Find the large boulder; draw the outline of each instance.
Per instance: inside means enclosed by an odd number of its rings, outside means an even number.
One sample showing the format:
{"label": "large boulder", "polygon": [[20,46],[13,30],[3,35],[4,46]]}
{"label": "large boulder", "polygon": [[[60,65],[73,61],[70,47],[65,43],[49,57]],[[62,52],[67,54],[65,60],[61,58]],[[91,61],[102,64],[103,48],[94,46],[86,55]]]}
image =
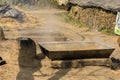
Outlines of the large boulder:
{"label": "large boulder", "polygon": [[0,5],[0,13],[4,13],[3,14],[9,9],[10,5],[6,4],[2,4],[4,5]]}
{"label": "large boulder", "polygon": [[19,21],[19,22],[23,22],[23,19],[24,13],[16,9],[10,7],[10,5],[6,4],[2,4],[4,5],[0,5],[0,11],[1,17],[6,18],[13,18]]}
{"label": "large boulder", "polygon": [[23,22],[23,13],[17,10],[17,9],[12,8],[10,9],[3,14],[4,19],[6,17],[10,17],[18,20],[22,22]]}
{"label": "large boulder", "polygon": [[119,7],[120,9],[120,0],[70,0],[71,3],[74,4],[78,5],[82,7],[95,7],[102,8],[106,10],[110,10],[111,11],[116,12]]}

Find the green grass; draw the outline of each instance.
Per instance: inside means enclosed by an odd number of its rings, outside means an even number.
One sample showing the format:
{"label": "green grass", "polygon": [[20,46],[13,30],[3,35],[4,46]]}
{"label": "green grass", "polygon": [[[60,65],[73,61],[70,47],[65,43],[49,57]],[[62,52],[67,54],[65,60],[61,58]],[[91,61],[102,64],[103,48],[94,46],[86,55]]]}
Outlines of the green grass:
{"label": "green grass", "polygon": [[108,34],[114,35],[115,34],[113,29],[104,29],[99,32],[102,32]]}
{"label": "green grass", "polygon": [[[80,20],[73,19],[75,18],[70,17],[68,13],[65,13],[61,15],[64,17],[65,22],[69,23],[75,26],[82,27],[87,27],[87,24],[84,23],[79,21]],[[114,30],[112,29],[107,29],[103,26],[100,26],[96,29],[99,31],[106,34],[114,35]]]}
{"label": "green grass", "polygon": [[80,21],[73,18],[68,15],[68,13],[65,13],[61,15],[64,17],[65,22],[69,23],[75,26],[82,27],[86,27],[86,24],[81,22]]}
{"label": "green grass", "polygon": [[112,29],[107,29],[103,26],[99,26],[98,29],[98,31],[109,34],[114,34],[114,30]]}

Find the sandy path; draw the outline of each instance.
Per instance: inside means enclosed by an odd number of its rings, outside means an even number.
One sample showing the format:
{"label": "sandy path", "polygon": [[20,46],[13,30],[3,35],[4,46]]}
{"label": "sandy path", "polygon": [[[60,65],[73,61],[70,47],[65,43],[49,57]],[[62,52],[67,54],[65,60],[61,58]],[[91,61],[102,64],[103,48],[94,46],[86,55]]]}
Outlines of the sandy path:
{"label": "sandy path", "polygon": [[[8,45],[7,44],[9,51],[4,52],[1,52],[1,56],[3,53],[3,58],[8,60],[8,64],[1,67],[0,68],[0,80],[99,80],[119,80],[120,76],[120,72],[118,71],[114,71],[109,68],[105,67],[95,66],[87,66],[83,68],[79,68],[75,69],[74,68],[68,69],[54,69],[50,68],[51,62],[52,61],[47,58],[44,58],[40,53],[39,47],[37,52],[38,54],[39,60],[35,60],[35,63],[38,63],[39,65],[35,67],[28,67],[30,68],[23,67],[19,67],[18,60],[18,55],[17,48],[13,48],[16,50],[14,50],[15,52],[13,53],[12,49],[15,45],[12,43],[8,41],[7,41]],[[97,41],[103,43],[105,42],[116,47],[117,48],[114,52],[113,55],[119,53],[118,46],[116,42],[118,36],[106,35],[99,32],[86,32],[87,29],[86,29],[75,27],[67,23],[65,23],[61,17],[57,15],[56,14],[64,12],[64,11],[54,9],[48,10],[26,11],[26,13],[28,13],[32,14],[41,20],[42,25],[34,28],[28,28],[30,29],[24,28],[17,30],[19,31],[12,32],[14,31],[7,32],[5,33],[7,38],[11,38],[13,37],[8,35],[18,33],[17,37],[15,34],[14,38],[18,37],[19,36],[31,37],[32,39],[36,41],[36,43],[40,42],[44,42],[63,41]],[[4,44],[3,42],[2,44],[0,44],[4,47],[2,48],[7,48],[3,46]],[[11,44],[12,44],[13,47],[11,47]],[[15,41],[14,43],[16,43]],[[6,50],[8,49],[4,49]],[[7,54],[7,58],[6,56]],[[10,51],[12,52],[9,52]]]}

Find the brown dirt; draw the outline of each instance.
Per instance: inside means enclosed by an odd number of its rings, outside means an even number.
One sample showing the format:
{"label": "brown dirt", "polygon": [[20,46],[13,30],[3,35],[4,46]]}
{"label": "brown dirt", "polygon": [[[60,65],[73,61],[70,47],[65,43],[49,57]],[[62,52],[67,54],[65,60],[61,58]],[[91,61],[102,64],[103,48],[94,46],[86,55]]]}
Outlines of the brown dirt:
{"label": "brown dirt", "polygon": [[[57,32],[60,36],[61,33],[65,35],[61,35],[60,38],[66,37],[68,41],[98,41],[102,43],[105,42],[110,45],[116,46],[115,47],[116,49],[112,55],[113,56],[119,53],[119,48],[116,42],[118,37],[113,35],[109,35],[103,34],[99,32],[91,31],[93,32],[86,32],[87,29],[85,28],[81,28],[75,27],[67,23],[63,22],[60,17],[55,15],[56,14],[63,12],[64,11],[53,9],[51,10],[44,10],[30,11],[25,11],[31,15],[34,14],[34,18],[35,17],[39,18],[42,24],[41,25],[34,28],[20,28],[17,30],[15,30],[5,31],[5,36],[9,39],[5,41],[0,43],[0,56],[2,56],[5,61],[6,59],[7,63],[8,64],[1,66],[0,67],[0,80],[99,80],[119,80],[120,78],[120,73],[119,69],[118,71],[111,70],[109,67],[99,66],[88,66],[81,68],[60,69],[55,69],[51,68],[51,60],[49,60],[46,56],[44,59],[44,57],[41,53],[40,49],[38,47],[37,50],[38,59],[35,59],[34,62],[39,64],[38,66],[34,67],[20,67],[18,61],[18,57],[19,53],[18,52],[18,48],[17,41],[13,39],[15,39],[20,36],[23,36],[30,37],[36,41],[37,42],[44,41],[61,41],[65,39],[55,39],[56,35],[53,35]],[[82,35],[85,37],[84,39],[80,36]],[[51,33],[53,34],[49,34],[49,32]],[[45,34],[43,35],[40,34]]]}
{"label": "brown dirt", "polygon": [[[0,17],[0,22],[1,28],[2,26],[5,30],[8,29],[6,30],[11,29],[15,29],[20,27],[20,28],[24,27],[22,28],[27,27],[31,27],[40,26],[41,24],[40,19],[28,13],[24,13],[24,19],[23,17],[24,22],[22,23],[21,23],[15,19],[11,18],[4,18]],[[23,12],[25,11],[23,10],[21,10],[21,9],[17,7],[17,9]]]}

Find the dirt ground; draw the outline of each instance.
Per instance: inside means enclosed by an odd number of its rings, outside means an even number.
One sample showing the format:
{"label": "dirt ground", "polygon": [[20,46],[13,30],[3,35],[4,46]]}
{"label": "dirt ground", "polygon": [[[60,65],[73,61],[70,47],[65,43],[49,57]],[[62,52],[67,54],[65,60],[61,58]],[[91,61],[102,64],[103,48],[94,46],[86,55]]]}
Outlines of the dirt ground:
{"label": "dirt ground", "polygon": [[[65,22],[61,16],[57,15],[58,14],[65,12],[65,11],[60,10],[56,9],[50,9],[44,10],[39,9],[35,10],[23,10],[27,13],[31,15],[35,15],[33,16],[38,18],[41,22],[39,26],[32,27],[30,28],[25,27],[20,27],[16,29],[11,29],[7,31],[5,31],[5,36],[7,40],[2,42],[0,42],[0,56],[2,56],[5,61],[6,59],[7,64],[2,66],[0,66],[0,80],[120,80],[120,72],[119,70],[115,71],[110,69],[109,67],[101,66],[87,66],[79,68],[59,69],[55,69],[51,68],[51,63],[52,61],[43,55],[40,50],[38,46],[38,42],[49,42],[58,41],[56,42],[63,41],[97,41],[102,43],[106,43],[115,47],[116,49],[112,54],[111,56],[114,56],[120,52],[116,41],[117,41],[118,36],[105,34],[95,31],[87,31],[87,28],[79,28]],[[38,59],[34,59],[36,60],[32,61],[36,63],[37,64],[31,67],[23,67],[19,66],[18,57],[19,54],[18,49],[18,44],[16,39],[19,37],[29,37],[33,39],[36,43],[37,47],[37,53]]]}

